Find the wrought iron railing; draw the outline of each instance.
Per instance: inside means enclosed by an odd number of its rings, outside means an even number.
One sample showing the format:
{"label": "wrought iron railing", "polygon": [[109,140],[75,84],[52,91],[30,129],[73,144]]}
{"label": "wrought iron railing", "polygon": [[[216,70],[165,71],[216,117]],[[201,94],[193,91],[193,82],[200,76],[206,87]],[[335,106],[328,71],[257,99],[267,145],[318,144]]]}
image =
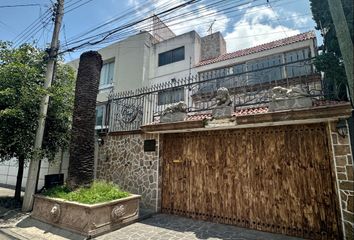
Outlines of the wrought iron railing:
{"label": "wrought iron railing", "polygon": [[169,104],[183,100],[187,105],[189,114],[201,112],[205,113],[209,112],[216,104],[215,98],[218,87],[224,87],[228,88],[235,110],[240,108],[262,106],[267,105],[271,99],[271,95],[270,91],[274,86],[291,87],[297,87],[309,93],[313,97],[321,98],[325,95],[320,74],[316,72],[310,59],[304,60],[263,68],[236,73],[226,69],[214,70],[176,80],[172,80],[151,86],[142,88],[132,91],[119,92],[110,94],[107,104],[106,119],[106,124],[109,128],[109,132],[138,130],[140,126],[155,121],[161,113]]}

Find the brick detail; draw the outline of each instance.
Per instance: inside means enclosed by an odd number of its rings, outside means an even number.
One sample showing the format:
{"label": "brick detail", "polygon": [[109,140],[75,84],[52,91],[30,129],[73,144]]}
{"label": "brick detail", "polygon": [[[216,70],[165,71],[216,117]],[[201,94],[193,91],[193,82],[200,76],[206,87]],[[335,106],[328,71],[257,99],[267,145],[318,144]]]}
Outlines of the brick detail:
{"label": "brick detail", "polygon": [[[350,146],[350,140],[348,135],[344,136],[340,136],[336,131],[336,122],[332,122],[330,126],[330,132],[331,142],[333,150],[333,161],[334,161],[336,181],[338,185],[338,196],[340,196],[341,202],[340,207],[342,222],[345,238],[346,240],[352,239],[353,235],[354,223],[354,188],[353,169],[352,150]],[[349,128],[348,133],[349,135]]]}

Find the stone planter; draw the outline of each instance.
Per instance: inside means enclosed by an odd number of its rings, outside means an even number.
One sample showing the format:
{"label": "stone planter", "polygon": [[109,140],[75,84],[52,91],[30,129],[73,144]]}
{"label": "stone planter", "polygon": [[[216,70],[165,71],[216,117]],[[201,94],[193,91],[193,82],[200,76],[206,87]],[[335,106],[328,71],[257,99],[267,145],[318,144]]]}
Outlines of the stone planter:
{"label": "stone planter", "polygon": [[65,229],[70,230],[89,237],[94,237],[101,234],[118,229],[137,219],[139,214],[139,201],[141,197],[140,195],[132,195],[128,197],[103,203],[93,204],[84,204],[55,198],[51,198],[40,195],[34,195],[34,206],[31,215],[33,218]]}

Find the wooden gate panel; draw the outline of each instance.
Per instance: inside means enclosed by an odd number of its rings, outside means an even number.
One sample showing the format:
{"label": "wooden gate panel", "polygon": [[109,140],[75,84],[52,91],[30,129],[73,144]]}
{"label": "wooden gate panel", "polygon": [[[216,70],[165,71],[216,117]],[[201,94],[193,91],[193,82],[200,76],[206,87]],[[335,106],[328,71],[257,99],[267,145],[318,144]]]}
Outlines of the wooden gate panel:
{"label": "wooden gate panel", "polygon": [[336,208],[333,196],[332,182],[329,153],[325,126],[320,123],[311,125],[278,127],[178,134],[167,134],[164,138],[163,154],[162,211],[204,220],[230,224],[261,230],[309,238],[330,239],[338,237],[338,228],[336,218]]}

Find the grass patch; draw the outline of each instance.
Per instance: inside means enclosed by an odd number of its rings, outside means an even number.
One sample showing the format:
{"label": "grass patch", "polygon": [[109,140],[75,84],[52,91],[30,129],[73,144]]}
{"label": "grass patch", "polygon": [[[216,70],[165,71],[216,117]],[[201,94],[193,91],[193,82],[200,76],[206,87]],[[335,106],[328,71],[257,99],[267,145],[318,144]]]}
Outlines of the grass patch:
{"label": "grass patch", "polygon": [[126,197],[130,195],[129,193],[121,190],[118,186],[114,184],[101,181],[95,181],[90,187],[86,187],[79,188],[75,191],[71,191],[65,186],[59,186],[46,190],[43,194],[46,196],[54,198],[58,198],[71,201],[88,204],[92,204],[110,201]]}

